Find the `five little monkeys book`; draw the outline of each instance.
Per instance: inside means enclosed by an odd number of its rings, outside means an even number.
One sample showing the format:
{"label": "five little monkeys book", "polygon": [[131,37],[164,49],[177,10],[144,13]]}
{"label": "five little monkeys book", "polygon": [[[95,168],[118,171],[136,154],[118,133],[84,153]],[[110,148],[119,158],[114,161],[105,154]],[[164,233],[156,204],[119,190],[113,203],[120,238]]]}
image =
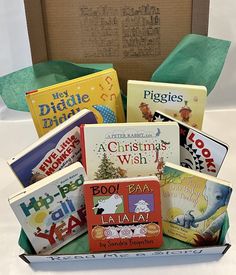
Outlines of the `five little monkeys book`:
{"label": "five little monkeys book", "polygon": [[79,111],[85,108],[88,109],[94,113],[97,119],[98,123],[109,123],[124,122],[125,119],[120,90],[117,75],[115,69],[107,69],[102,71],[50,86],[26,93],[26,100],[39,136],[43,135],[54,128]]}
{"label": "five little monkeys book", "polygon": [[232,190],[229,183],[211,176],[183,167],[170,163],[166,163],[164,170],[164,174],[161,180],[161,193],[163,232],[167,235],[188,243],[198,246],[213,245],[217,244],[225,218],[227,214],[226,210],[228,205]]}
{"label": "five little monkeys book", "polygon": [[207,95],[206,87],[202,86],[194,85],[181,84],[163,83],[142,81],[128,80],[127,97],[127,121],[130,122],[152,121],[153,114],[157,110],[161,111],[189,125],[201,130],[202,126],[206,101]]}
{"label": "five little monkeys book", "polygon": [[132,177],[143,176],[156,176],[160,177],[163,172],[164,163],[168,161],[179,164],[179,128],[177,122],[169,122],[165,123],[129,123],[81,125],[80,129],[81,137],[82,162],[87,174],[89,180],[98,179],[108,179]]}
{"label": "five little monkeys book", "polygon": [[218,173],[228,151],[228,145],[205,133],[190,126],[186,124],[176,120],[169,116],[159,111],[154,112],[153,120],[154,122],[161,121],[165,122],[170,121],[174,121],[178,122],[179,126],[180,142],[180,162],[181,166],[195,170],[213,176],[217,176]]}
{"label": "five little monkeys book", "polygon": [[160,186],[158,178],[154,176],[122,179],[85,181],[84,188],[87,218],[89,244],[91,253],[92,252],[133,249],[156,248],[160,247],[162,243],[162,224],[161,213],[160,190]]}
{"label": "five little monkeys book", "polygon": [[46,134],[24,150],[9,160],[8,163],[15,174],[19,179],[24,187],[26,187],[43,178],[48,176],[61,169],[68,166],[77,161],[81,161],[80,132],[79,126],[82,124],[97,123],[95,116],[91,111],[84,109],[73,116]]}
{"label": "five little monkeys book", "polygon": [[27,187],[17,194],[10,197],[9,200],[10,205],[34,249],[37,254],[43,255],[47,255],[52,253],[69,242],[87,231],[86,217],[83,190],[82,186],[85,178],[85,171],[81,164],[78,162],[57,172],[52,175],[37,182],[32,185]]}

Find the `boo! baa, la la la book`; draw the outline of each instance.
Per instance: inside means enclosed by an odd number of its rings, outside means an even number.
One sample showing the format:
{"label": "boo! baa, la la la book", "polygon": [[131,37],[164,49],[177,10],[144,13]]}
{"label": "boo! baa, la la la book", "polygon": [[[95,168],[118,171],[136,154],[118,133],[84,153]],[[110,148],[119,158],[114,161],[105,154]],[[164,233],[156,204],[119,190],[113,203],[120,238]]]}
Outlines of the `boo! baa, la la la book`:
{"label": "boo! baa, la la la book", "polygon": [[127,87],[127,121],[130,122],[152,121],[153,114],[157,110],[161,111],[193,127],[201,130],[202,126],[206,101],[207,95],[206,87],[195,85],[164,83],[129,80]]}
{"label": "boo! baa, la la la book", "polygon": [[160,176],[163,170],[164,162],[168,161],[179,164],[179,128],[176,122],[169,122],[165,123],[132,123],[84,125],[80,126],[81,132],[82,161],[87,173],[88,180],[97,179],[122,178],[126,177],[149,176],[149,175]]}
{"label": "boo! baa, la la la book", "polygon": [[169,163],[166,163],[163,176],[161,180],[161,196],[162,206],[163,228],[163,232],[167,235],[188,243],[198,246],[213,245],[217,245],[227,212],[227,208],[231,194],[232,189],[229,183],[211,176],[183,167]]}
{"label": "boo! baa, la la la book", "polygon": [[88,109],[94,113],[99,124],[100,123],[107,123],[124,122],[125,118],[117,75],[115,69],[107,69],[102,71],[50,86],[26,93],[26,100],[39,136],[41,136],[50,131],[73,115],[83,109]]}
{"label": "boo! baa, la la la book", "polygon": [[184,123],[176,120],[169,116],[159,111],[155,111],[153,118],[153,121],[174,121],[178,122],[180,131],[180,162],[181,166],[193,169],[194,170],[211,175],[212,176],[217,176],[218,173],[228,151],[228,145],[221,141],[220,141],[213,137]]}
{"label": "boo! baa, la la la book", "polygon": [[82,186],[84,182],[85,176],[84,169],[81,164],[77,162],[30,186],[24,189],[20,192],[10,197],[9,200],[10,205],[34,249],[36,253],[41,255],[50,254],[82,234],[87,231],[86,217],[85,210],[83,190]]}
{"label": "boo! baa, la la la book", "polygon": [[84,186],[84,190],[86,206],[86,211],[88,223],[88,235],[91,253],[92,252],[132,249],[157,248],[161,246],[162,242],[162,226],[161,213],[160,190],[159,181],[157,177],[152,176],[150,177],[145,177],[121,179],[107,180],[85,181]]}
{"label": "boo! baa, la la la book", "polygon": [[77,161],[81,161],[80,132],[79,126],[82,124],[97,123],[95,116],[91,111],[84,109],[73,116],[39,139],[31,145],[15,156],[8,160],[9,165],[24,187],[28,186],[43,178],[53,174],[53,173],[66,167]]}

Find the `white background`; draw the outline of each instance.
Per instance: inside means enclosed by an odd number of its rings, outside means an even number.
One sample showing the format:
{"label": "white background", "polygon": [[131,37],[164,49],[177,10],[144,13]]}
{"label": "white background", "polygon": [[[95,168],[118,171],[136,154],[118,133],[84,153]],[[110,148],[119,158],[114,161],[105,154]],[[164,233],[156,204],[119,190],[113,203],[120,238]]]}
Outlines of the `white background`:
{"label": "white background", "polygon": [[[157,258],[110,260],[98,260],[86,262],[58,264],[35,264],[31,266],[27,265],[17,256],[20,252],[17,244],[20,227],[9,207],[7,199],[14,192],[19,191],[20,185],[17,185],[14,176],[4,161],[37,139],[32,121],[18,112],[14,114],[0,107],[0,208],[1,212],[0,219],[0,232],[1,274],[30,274],[34,273],[41,274],[105,274],[128,274],[132,273],[137,275],[158,274],[178,275],[183,274],[207,274],[222,275],[235,274],[236,268],[236,220],[235,216],[236,194],[233,193],[229,210],[231,224],[230,235],[232,246],[223,258],[215,255],[209,256],[177,256]],[[235,179],[236,147],[235,143],[236,137],[236,130],[234,124],[234,118],[236,114],[235,102],[236,98],[235,92],[236,76],[236,15],[236,0],[211,0],[209,30],[209,36],[231,40],[232,44],[221,76],[214,90],[208,98],[208,109],[222,109],[206,111],[204,123],[204,131],[229,144],[230,150],[219,176],[228,180],[234,184]],[[30,52],[23,4],[23,0],[0,0],[0,76],[30,65],[31,65]]]}

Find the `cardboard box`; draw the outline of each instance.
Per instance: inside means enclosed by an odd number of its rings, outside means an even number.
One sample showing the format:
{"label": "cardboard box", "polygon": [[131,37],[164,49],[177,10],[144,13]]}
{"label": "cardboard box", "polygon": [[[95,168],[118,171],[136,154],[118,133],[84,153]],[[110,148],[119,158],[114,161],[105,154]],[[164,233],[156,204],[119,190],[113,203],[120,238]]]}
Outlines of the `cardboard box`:
{"label": "cardboard box", "polygon": [[154,71],[168,55],[181,39],[185,35],[191,33],[207,35],[208,25],[209,0],[129,0],[112,1],[108,0],[89,0],[85,1],[81,0],[25,0],[25,6],[33,63],[49,60],[66,60],[81,63],[113,63],[115,68],[118,72],[122,89],[126,91],[126,83],[128,79],[139,80],[149,80]]}
{"label": "cardboard box", "polygon": [[28,263],[47,262],[61,262],[78,261],[98,259],[115,259],[148,257],[174,256],[200,255],[205,255],[216,254],[221,255],[225,254],[231,245],[226,241],[225,244],[216,246],[200,247],[184,249],[179,249],[157,250],[151,250],[135,251],[123,252],[125,251],[117,252],[102,253],[88,254],[69,254],[63,255],[59,254],[46,256],[30,255],[24,253],[20,255],[21,259]]}

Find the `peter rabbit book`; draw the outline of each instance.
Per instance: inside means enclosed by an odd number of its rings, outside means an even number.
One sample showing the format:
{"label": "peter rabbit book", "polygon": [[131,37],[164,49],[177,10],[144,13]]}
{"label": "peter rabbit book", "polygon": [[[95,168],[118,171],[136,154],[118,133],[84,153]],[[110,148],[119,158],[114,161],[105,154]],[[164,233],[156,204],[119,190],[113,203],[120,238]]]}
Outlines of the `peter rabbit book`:
{"label": "peter rabbit book", "polygon": [[144,176],[160,176],[163,171],[164,162],[168,161],[179,164],[179,128],[177,122],[170,122],[162,123],[131,123],[111,124],[83,125],[80,127],[81,133],[82,162],[85,168],[89,180],[98,179],[105,179]]}
{"label": "peter rabbit book", "polygon": [[20,153],[10,159],[8,163],[15,174],[19,179],[24,187],[28,186],[41,179],[48,176],[61,169],[72,164],[73,163],[81,160],[80,135],[80,129],[79,127],[81,124],[96,123],[96,119],[94,115],[91,111],[84,109],[73,116],[39,139]]}
{"label": "peter rabbit book", "polygon": [[37,254],[44,255],[50,254],[82,234],[87,231],[86,217],[85,210],[83,190],[82,186],[85,178],[85,174],[84,169],[81,164],[77,162],[30,186],[24,189],[20,192],[10,197],[9,200],[10,205],[34,249]]}
{"label": "peter rabbit book", "polygon": [[227,212],[226,212],[232,190],[229,183],[227,182],[205,174],[194,171],[190,169],[169,163],[166,163],[161,181],[161,196],[162,206],[163,228],[163,233],[167,235],[196,246],[213,245],[217,244],[219,237]]}
{"label": "peter rabbit book", "polygon": [[50,86],[26,93],[26,100],[39,136],[43,135],[57,126],[84,108],[88,109],[94,113],[97,119],[98,123],[107,123],[124,122],[125,120],[119,85],[117,75],[115,69],[108,69],[102,71]]}
{"label": "peter rabbit book", "polygon": [[159,111],[154,112],[153,120],[154,122],[161,121],[174,121],[178,122],[180,131],[180,162],[181,166],[195,170],[213,176],[217,176],[218,173],[228,151],[228,145],[205,133],[190,126],[186,124],[176,120],[169,116]]}
{"label": "peter rabbit book", "polygon": [[162,243],[162,223],[161,216],[160,185],[157,177],[152,176],[150,177],[129,178],[123,179],[105,180],[85,181],[84,188],[88,228],[88,234],[90,250],[92,252],[133,249],[156,248],[160,247]]}
{"label": "peter rabbit book", "polygon": [[205,107],[207,95],[206,87],[202,86],[181,84],[163,83],[144,81],[140,81],[128,80],[127,97],[127,121],[130,122],[152,121],[153,114],[157,110],[161,111],[172,117],[198,129],[202,128]]}

